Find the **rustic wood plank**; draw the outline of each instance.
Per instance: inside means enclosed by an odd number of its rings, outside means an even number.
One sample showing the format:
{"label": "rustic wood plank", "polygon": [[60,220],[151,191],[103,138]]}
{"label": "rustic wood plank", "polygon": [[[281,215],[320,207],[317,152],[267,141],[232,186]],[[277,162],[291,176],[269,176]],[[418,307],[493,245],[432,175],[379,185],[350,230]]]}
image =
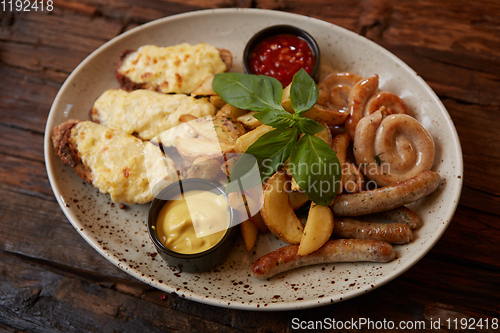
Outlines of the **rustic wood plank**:
{"label": "rustic wood plank", "polygon": [[456,261],[460,260],[467,261],[469,265],[483,265],[492,269],[500,270],[500,264],[497,257],[500,253],[500,244],[497,242],[500,237],[500,216],[485,213],[459,206],[454,217],[442,238],[435,246],[432,253],[441,256],[445,255]]}
{"label": "rustic wood plank", "polygon": [[43,197],[53,197],[52,191],[48,183],[48,179],[45,170],[45,166],[43,162],[29,160],[7,155],[0,154],[0,159],[2,162],[0,165],[0,183],[23,191],[32,192]]}
{"label": "rustic wood plank", "polygon": [[68,75],[52,71],[32,72],[24,69],[5,66],[0,65],[0,74],[2,78],[0,81],[0,89],[3,91],[8,91],[8,94],[0,94],[0,123],[11,127],[15,127],[38,133],[43,134],[45,129],[45,124],[52,102],[56,95],[62,83]]}
{"label": "rustic wood plank", "polygon": [[[498,80],[500,69],[495,72],[473,70],[462,65],[452,61],[453,57],[448,57],[449,53],[445,52],[432,52],[422,48],[416,49],[412,47],[404,47],[400,45],[395,46],[381,43],[379,43],[404,61],[422,77],[440,97],[444,99],[448,98],[471,104],[476,104],[482,106],[494,105],[498,106],[500,103],[500,97],[495,93],[500,87]],[[470,66],[481,67],[489,67],[484,63],[480,65],[471,64]],[[476,60],[478,64],[481,64],[480,56]],[[450,62],[443,61],[443,59],[450,59]],[[495,61],[498,65],[498,60],[490,60],[490,62]]]}
{"label": "rustic wood plank", "polygon": [[258,8],[276,10],[300,14],[324,20],[355,32],[362,10],[359,5],[362,1],[353,1],[349,2],[339,1],[330,1],[326,2],[322,0],[311,0],[306,2],[300,1],[270,0],[256,0],[256,7]]}
{"label": "rustic wood plank", "polygon": [[[94,50],[103,43],[117,36],[123,27],[123,23],[118,20],[109,20],[103,17],[95,16],[84,16],[65,11],[54,11],[49,14],[46,12],[15,12],[13,20],[7,27],[0,32],[0,39],[8,39],[14,42],[35,44],[82,51]],[[64,30],[64,34],[60,33]]]}
{"label": "rustic wood plank", "polygon": [[[491,124],[497,123],[500,115],[500,105],[489,105],[479,106],[466,103],[462,103],[452,99],[444,99],[443,102],[451,116],[456,127],[461,142],[464,162],[464,186],[474,191],[483,192],[490,202],[498,204],[488,205],[475,201],[475,196],[462,196],[461,203],[468,205],[470,207],[487,211],[492,213],[499,214],[500,212],[498,203],[500,199],[500,179],[498,176],[497,165],[500,165],[500,139]],[[491,196],[486,196],[486,194],[491,194]]]}
{"label": "rustic wood plank", "polygon": [[[500,252],[500,248],[497,242],[499,230],[498,225],[498,216],[483,214],[476,214],[476,212],[462,209],[459,208],[457,212],[458,217],[454,219],[443,236],[433,249],[432,254],[436,257],[441,259],[445,257],[451,262],[458,262],[464,265],[483,267],[489,270],[499,270],[498,256]],[[494,234],[493,237],[484,238],[483,234]],[[459,250],[467,247],[467,251]]]}
{"label": "rustic wood plank", "polygon": [[109,262],[97,252],[77,233],[61,211],[55,199],[49,200],[8,190],[5,185],[0,185],[0,195],[2,202],[0,206],[0,237],[2,241],[0,249],[12,253],[52,263],[56,265],[70,267],[83,271],[94,272],[104,275],[133,279]]}
{"label": "rustic wood plank", "polygon": [[184,332],[199,331],[237,332],[232,328],[199,318],[164,307],[101,285],[77,276],[67,276],[56,272],[52,272],[31,263],[23,262],[12,256],[0,251],[0,271],[5,280],[0,286],[0,292],[3,296],[0,300],[0,316],[5,326],[21,331],[35,331],[54,332],[58,331],[71,332],[151,332],[180,331]]}
{"label": "rustic wood plank", "polygon": [[0,123],[0,152],[9,156],[35,160],[40,162],[44,162],[43,150],[44,142],[42,133],[30,131],[8,126]]}
{"label": "rustic wood plank", "polygon": [[[500,43],[500,36],[498,32],[498,17],[500,13],[500,7],[498,3],[487,6],[478,2],[464,1],[433,1],[405,2],[391,3],[383,0],[375,2],[381,3],[384,9],[378,13],[381,18],[377,18],[379,25],[384,26],[383,39],[387,42],[395,44],[402,41],[411,46],[419,48],[431,48],[437,50],[465,52],[469,51],[478,54],[494,54],[498,51]],[[471,24],[472,20],[476,24]]]}
{"label": "rustic wood plank", "polygon": [[472,187],[465,186],[462,190],[462,194],[460,200],[460,204],[477,210],[479,212],[483,211],[500,216],[500,197],[492,195],[489,193],[471,188]]}

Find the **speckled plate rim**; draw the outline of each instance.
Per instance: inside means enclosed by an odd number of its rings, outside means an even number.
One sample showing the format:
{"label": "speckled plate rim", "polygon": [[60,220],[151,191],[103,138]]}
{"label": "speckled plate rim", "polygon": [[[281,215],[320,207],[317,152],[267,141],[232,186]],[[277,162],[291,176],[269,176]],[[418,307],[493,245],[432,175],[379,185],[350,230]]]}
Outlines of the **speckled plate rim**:
{"label": "speckled plate rim", "polygon": [[[401,60],[391,53],[368,39],[355,33],[327,22],[301,15],[270,10],[229,8],[231,9],[213,9],[190,12],[171,16],[145,24],[116,37],[103,45],[91,54],[75,69],[62,86],[54,101],[46,123],[44,143],[44,155],[46,163],[46,168],[49,180],[57,201],[67,218],[84,239],[99,253],[116,266],[123,270],[116,257],[110,256],[105,249],[84,234],[77,226],[77,222],[68,210],[64,209],[66,203],[60,192],[57,176],[53,171],[53,150],[50,138],[50,132],[54,125],[54,115],[56,107],[64,95],[71,87],[72,81],[77,73],[85,69],[89,62],[104,50],[142,30],[161,25],[169,21],[184,21],[207,15],[218,14],[225,14],[230,15],[234,13],[253,15],[264,15],[284,19],[293,17],[294,19],[311,20],[314,24],[323,25],[325,29],[330,29],[334,33],[364,44],[382,54],[387,60],[396,64],[416,79],[428,94],[432,97],[432,101],[442,112],[445,117],[446,125],[450,128],[454,147],[453,153],[456,164],[454,173],[459,176],[459,180],[455,183],[454,196],[449,198],[449,202],[454,202],[443,218],[448,223],[440,224],[432,236],[432,242],[426,244],[426,248],[421,248],[417,255],[401,264],[398,269],[377,279],[375,288],[380,287],[403,273],[415,264],[435,245],[447,228],[456,210],[461,193],[463,168],[462,152],[458,135],[450,116],[437,96],[420,76]],[[265,311],[280,310],[290,310],[315,307],[349,299],[374,289],[366,286],[360,289],[347,291],[341,295],[327,295],[322,301],[317,299],[270,304],[266,307],[255,308],[255,305],[234,303],[230,305],[216,298],[206,298],[201,295],[188,295],[184,298],[207,304],[222,307],[249,310],[261,310]],[[128,270],[127,273],[144,282],[167,292],[175,292],[174,288],[153,283],[141,276],[138,270]]]}

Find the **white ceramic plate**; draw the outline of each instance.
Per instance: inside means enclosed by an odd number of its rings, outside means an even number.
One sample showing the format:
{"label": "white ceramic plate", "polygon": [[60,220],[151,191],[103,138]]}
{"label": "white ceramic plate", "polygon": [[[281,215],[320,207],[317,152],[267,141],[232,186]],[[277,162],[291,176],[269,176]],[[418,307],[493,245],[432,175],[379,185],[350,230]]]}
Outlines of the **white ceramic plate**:
{"label": "white ceramic plate", "polygon": [[[99,48],[80,64],[63,85],[54,102],[47,121],[45,141],[45,158],[49,179],[57,200],[65,214],[84,239],[106,258],[121,269],[142,281],[167,292],[174,292],[185,298],[217,306],[255,310],[280,310],[312,307],[348,299],[365,293],[388,282],[404,272],[424,256],[439,239],[450,222],[458,203],[462,185],[462,154],[456,131],[448,113],[432,90],[415,72],[395,56],[369,40],[344,29],[322,21],[298,15],[281,12],[251,9],[219,9],[194,12],[173,16],[146,24],[117,37]],[[198,274],[180,273],[166,264],[158,257],[146,231],[146,216],[149,205],[137,205],[122,210],[112,204],[109,198],[77,177],[71,168],[63,165],[55,155],[48,135],[54,126],[72,118],[87,120],[89,111],[96,98],[106,89],[118,87],[114,74],[114,67],[122,51],[148,44],[167,46],[184,42],[195,43],[204,42],[230,50],[234,57],[233,71],[242,72],[241,56],[246,42],[257,30],[279,23],[295,25],[307,30],[318,41],[322,55],[322,74],[334,69],[353,72],[363,76],[379,74],[381,89],[396,93],[406,101],[415,117],[428,129],[436,142],[436,162],[433,169],[441,174],[443,181],[438,191],[413,206],[424,221],[424,226],[415,232],[415,239],[411,244],[395,247],[399,258],[386,264],[352,263],[320,265],[299,269],[262,281],[250,277],[250,268],[253,261],[262,255],[279,247],[280,243],[271,235],[260,236],[254,253],[247,253],[239,240],[225,263],[210,272]]]}

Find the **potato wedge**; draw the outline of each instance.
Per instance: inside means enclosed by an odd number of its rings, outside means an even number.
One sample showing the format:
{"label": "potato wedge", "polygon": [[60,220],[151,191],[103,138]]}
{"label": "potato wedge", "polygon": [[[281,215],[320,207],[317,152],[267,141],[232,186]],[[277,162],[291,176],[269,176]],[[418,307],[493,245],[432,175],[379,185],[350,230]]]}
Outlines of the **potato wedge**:
{"label": "potato wedge", "polygon": [[334,226],[334,221],[333,214],[329,207],[312,204],[308,216],[297,254],[303,256],[316,251],[326,243],[332,234]]}
{"label": "potato wedge", "polygon": [[[315,136],[319,138],[329,145],[331,148],[332,142],[332,135],[329,126],[325,125],[327,124],[322,124],[324,128],[323,130],[315,134]],[[301,137],[305,135],[303,134],[301,134]]]}
{"label": "potato wedge", "polygon": [[290,181],[291,183],[291,190],[294,192],[300,192],[302,191],[300,187],[296,182],[292,175],[288,165],[288,159],[283,166],[282,169],[291,179]]}
{"label": "potato wedge", "polygon": [[240,134],[238,128],[229,120],[225,118],[223,119],[215,117],[211,117],[193,118],[193,116],[187,115],[183,115],[180,119],[188,124],[193,130],[197,132],[199,136],[211,141],[223,141],[230,145],[234,145],[236,141]]}
{"label": "potato wedge", "polygon": [[[331,110],[324,106],[319,104],[315,104],[311,109],[303,114],[303,116],[317,121],[325,124],[329,126],[335,126],[343,124],[349,114],[348,112],[343,112],[336,110]],[[284,88],[282,95],[282,102],[281,104],[285,110],[291,113],[295,113],[294,112],[290,98],[290,90],[291,84]]]}
{"label": "potato wedge", "polygon": [[222,119],[214,118],[213,123],[217,137],[219,141],[223,141],[229,144],[234,145],[236,144],[236,141],[240,135],[240,133],[238,129],[232,121],[226,119]]}
{"label": "potato wedge", "polygon": [[309,201],[309,199],[305,193],[304,192],[296,191],[291,191],[289,194],[290,203],[294,211],[301,207]]}
{"label": "potato wedge", "polygon": [[229,206],[236,210],[243,216],[243,220],[250,218],[259,212],[262,207],[262,195],[263,193],[261,184],[241,192],[234,192],[228,193],[228,197],[227,201]]}
{"label": "potato wedge", "polygon": [[238,159],[237,157],[232,157],[228,159],[224,161],[224,162],[221,166],[221,171],[228,177],[230,177],[230,175]]}
{"label": "potato wedge", "polygon": [[262,233],[267,233],[269,230],[266,225],[260,213],[260,212],[250,218],[250,221],[255,224]]}
{"label": "potato wedge", "polygon": [[288,86],[283,89],[282,96],[282,102],[281,104],[285,110],[291,113],[294,113],[290,98],[290,92],[291,84],[288,85]]}
{"label": "potato wedge", "polygon": [[217,112],[216,117],[223,118],[229,118],[234,121],[235,120],[239,117],[244,115],[249,112],[248,111],[248,110],[241,109],[233,106],[229,104],[226,104]]}
{"label": "potato wedge", "polygon": [[259,138],[266,133],[274,129],[273,127],[265,125],[261,125],[255,129],[241,136],[236,140],[235,151],[235,152],[240,153],[244,153],[248,148],[251,145]]}
{"label": "potato wedge", "polygon": [[243,124],[243,125],[249,129],[253,129],[258,127],[259,126],[263,124],[253,116],[253,115],[257,113],[257,112],[252,111],[238,117],[236,120]]}
{"label": "potato wedge", "polygon": [[199,137],[195,138],[181,138],[177,137],[175,140],[175,146],[180,155],[187,161],[192,163],[197,159],[201,157],[208,158],[208,159],[215,158],[220,158],[222,161],[222,153],[230,152],[234,152],[234,145],[229,145],[223,142],[212,141],[204,139]]}
{"label": "potato wedge", "polygon": [[186,178],[200,178],[210,180],[216,179],[221,171],[221,163],[220,159],[209,159],[204,157],[200,157],[193,161],[192,165],[186,170]]}
{"label": "potato wedge", "polygon": [[240,229],[245,246],[247,251],[251,251],[254,246],[258,236],[258,232],[259,230],[257,226],[249,220],[245,220],[247,221],[243,221],[240,225]]}
{"label": "potato wedge", "polygon": [[350,137],[348,133],[342,133],[344,134],[339,134],[333,137],[331,145],[336,154],[341,166],[342,166],[341,185],[339,189],[339,193],[341,193],[344,185],[346,182],[346,177],[349,173],[348,167],[346,160],[347,150],[350,141]]}
{"label": "potato wedge", "polygon": [[299,244],[301,240],[303,232],[303,228],[301,222],[297,217],[291,205],[288,193],[289,189],[289,184],[285,172],[277,172],[266,181],[263,197],[263,205],[261,211],[261,215],[266,225],[273,234],[281,240],[290,244]]}
{"label": "potato wedge", "polygon": [[339,134],[334,137],[333,136],[331,148],[332,146],[332,148],[335,152],[339,160],[339,162],[343,163],[346,162],[347,149],[350,141],[350,137],[348,133],[342,133],[344,134]]}
{"label": "potato wedge", "polygon": [[303,114],[303,116],[317,121],[321,123],[325,123],[329,126],[335,126],[343,124],[347,118],[349,114],[348,112],[343,112],[336,110],[331,110],[326,107],[319,104],[315,104],[311,109]]}
{"label": "potato wedge", "polygon": [[219,109],[223,107],[226,103],[219,95],[212,95],[214,96],[210,96],[210,103],[215,106],[216,109]]}
{"label": "potato wedge", "polygon": [[[347,162],[343,164],[343,188],[350,193],[358,193],[363,191],[364,183],[364,178],[360,170],[352,163]],[[345,172],[345,178],[344,176]]]}
{"label": "potato wedge", "polygon": [[321,139],[330,146],[332,145],[332,135],[328,125],[324,124],[323,123],[324,128],[325,129],[315,134],[315,136]]}
{"label": "potato wedge", "polygon": [[187,123],[187,125],[197,132],[199,136],[201,136],[206,139],[212,141],[217,141],[217,134],[215,131],[214,121],[213,117],[207,117],[197,118],[191,115],[187,114],[180,116],[180,120]]}

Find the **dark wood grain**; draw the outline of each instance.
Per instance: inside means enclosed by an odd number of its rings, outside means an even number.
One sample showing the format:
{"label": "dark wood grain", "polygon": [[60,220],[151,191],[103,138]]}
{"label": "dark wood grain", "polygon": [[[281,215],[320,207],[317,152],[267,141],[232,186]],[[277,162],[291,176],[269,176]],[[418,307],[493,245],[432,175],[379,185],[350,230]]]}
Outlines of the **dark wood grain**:
{"label": "dark wood grain", "polygon": [[[143,1],[123,0],[56,0],[54,12],[0,12],[0,331],[7,332],[290,332],[293,318],[308,320],[367,318],[374,320],[423,320],[477,318],[500,318],[500,172],[500,137],[498,133],[500,122],[500,1],[433,0],[413,1],[379,0],[329,1],[325,0],[147,0]],[[43,139],[46,121],[52,102],[65,79],[86,56],[112,38],[139,25],[161,17],[201,9],[226,7],[263,8],[303,14],[333,23],[367,37],[390,51],[407,63],[433,88],[448,110],[460,136],[464,160],[464,186],[458,209],[445,234],[427,255],[413,267],[392,282],[365,295],[341,303],[308,310],[281,312],[255,312],[216,308],[164,293],[136,280],[111,264],[88,245],[73,228],[59,208],[48,182],[43,155]],[[351,331],[366,332],[371,330],[360,329]],[[427,326],[425,332],[434,331]]]}

